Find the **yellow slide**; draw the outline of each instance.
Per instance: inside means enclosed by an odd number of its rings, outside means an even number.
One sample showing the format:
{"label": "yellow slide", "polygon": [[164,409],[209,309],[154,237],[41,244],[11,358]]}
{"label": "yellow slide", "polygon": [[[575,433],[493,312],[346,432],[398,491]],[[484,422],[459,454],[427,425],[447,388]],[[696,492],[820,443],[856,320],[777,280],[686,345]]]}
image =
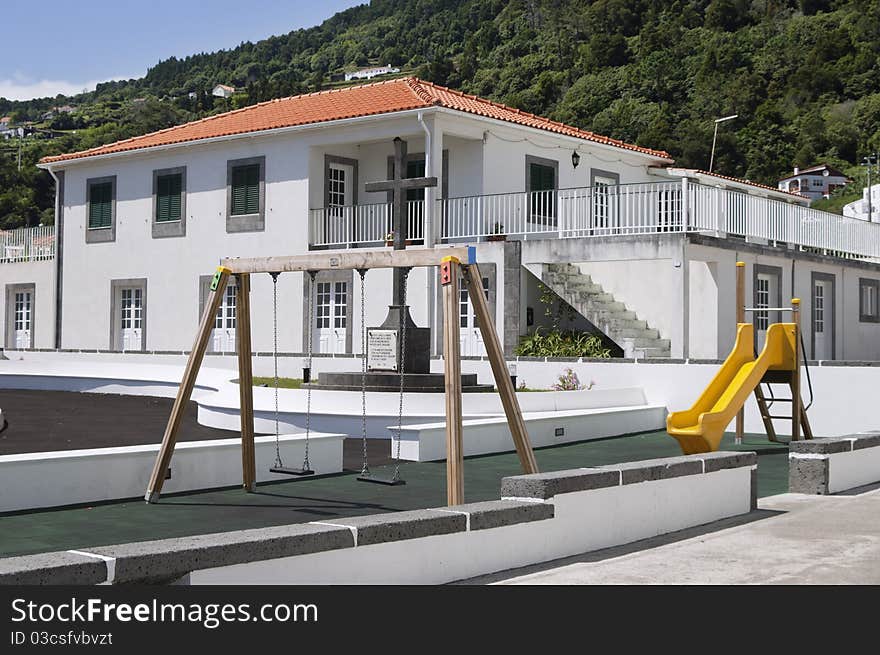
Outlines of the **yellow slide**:
{"label": "yellow slide", "polygon": [[773,323],[768,328],[764,348],[755,360],[753,344],[754,335],[752,323],[740,323],[737,327],[737,337],[733,350],[717,373],[693,406],[687,410],[670,413],[667,417],[667,433],[678,440],[684,454],[717,451],[725,429],[733,419],[768,370],[793,370],[795,359],[795,323]]}

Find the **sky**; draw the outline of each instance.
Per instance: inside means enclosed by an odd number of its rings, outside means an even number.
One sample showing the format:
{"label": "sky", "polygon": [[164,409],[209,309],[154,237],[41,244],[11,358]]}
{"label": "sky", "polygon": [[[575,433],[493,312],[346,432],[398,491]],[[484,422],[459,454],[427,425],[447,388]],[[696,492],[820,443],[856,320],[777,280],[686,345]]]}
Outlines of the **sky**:
{"label": "sky", "polygon": [[318,24],[338,12],[368,0],[246,0],[86,0],[3,0],[0,12],[4,34],[0,42],[0,97],[19,100],[63,94],[68,95],[94,89],[97,82],[142,77],[149,67],[172,56],[184,57],[190,54],[233,48],[243,41],[254,41]]}

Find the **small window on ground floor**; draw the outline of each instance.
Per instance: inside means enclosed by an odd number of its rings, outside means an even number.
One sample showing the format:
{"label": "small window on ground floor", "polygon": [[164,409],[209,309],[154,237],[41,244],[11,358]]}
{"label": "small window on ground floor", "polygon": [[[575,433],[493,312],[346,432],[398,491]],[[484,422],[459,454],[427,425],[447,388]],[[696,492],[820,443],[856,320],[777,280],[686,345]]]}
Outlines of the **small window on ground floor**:
{"label": "small window on ground floor", "polygon": [[861,278],[859,282],[859,313],[861,322],[880,322],[880,295],[880,280]]}

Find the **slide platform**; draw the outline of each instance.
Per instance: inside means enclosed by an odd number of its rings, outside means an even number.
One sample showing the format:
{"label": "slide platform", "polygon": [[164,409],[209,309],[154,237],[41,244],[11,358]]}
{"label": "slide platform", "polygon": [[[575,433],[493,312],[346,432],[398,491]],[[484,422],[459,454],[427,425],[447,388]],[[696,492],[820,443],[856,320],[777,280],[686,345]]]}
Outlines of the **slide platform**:
{"label": "slide platform", "polygon": [[794,371],[796,352],[796,327],[794,323],[773,323],[768,328],[764,347],[758,358],[754,357],[754,326],[750,323],[740,323],[737,327],[737,336],[734,348],[712,380],[690,409],[671,413],[667,417],[667,433],[678,441],[684,454],[694,454],[718,450],[724,431],[768,371]]}

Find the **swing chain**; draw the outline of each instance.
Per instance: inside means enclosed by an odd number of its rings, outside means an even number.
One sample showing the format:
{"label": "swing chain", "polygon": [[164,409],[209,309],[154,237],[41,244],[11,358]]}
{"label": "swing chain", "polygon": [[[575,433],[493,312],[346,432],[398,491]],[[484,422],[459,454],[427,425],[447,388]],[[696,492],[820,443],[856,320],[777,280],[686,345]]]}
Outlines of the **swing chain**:
{"label": "swing chain", "polygon": [[399,373],[399,405],[396,452],[395,453],[395,469],[392,480],[396,482],[400,477],[400,455],[402,435],[402,420],[404,408],[404,375],[406,351],[407,331],[405,317],[407,305],[407,282],[410,268],[403,268],[401,278],[401,292],[403,304],[399,309],[399,328],[401,336],[400,361],[398,369]]}
{"label": "swing chain", "polygon": [[273,355],[274,377],[274,412],[275,434],[275,467],[282,467],[283,464],[280,453],[279,422],[279,407],[278,390],[279,386],[278,365],[278,338],[277,315],[277,283],[279,272],[270,273],[273,283]]}
{"label": "swing chain", "polygon": [[361,384],[362,418],[361,424],[362,432],[362,465],[361,476],[368,476],[371,474],[369,469],[367,452],[366,401],[367,341],[366,335],[365,302],[365,281],[366,269],[357,269],[360,279],[360,295],[361,305],[360,309],[361,323]]}
{"label": "swing chain", "polygon": [[314,317],[315,292],[314,290],[317,271],[309,269],[308,274],[310,279],[309,288],[307,342],[307,365],[309,372],[310,379],[307,385],[305,437],[305,448],[303,465],[302,467],[305,472],[311,470],[309,458],[310,431],[311,413],[311,394],[312,388],[311,375],[313,352],[313,328],[312,324]]}

